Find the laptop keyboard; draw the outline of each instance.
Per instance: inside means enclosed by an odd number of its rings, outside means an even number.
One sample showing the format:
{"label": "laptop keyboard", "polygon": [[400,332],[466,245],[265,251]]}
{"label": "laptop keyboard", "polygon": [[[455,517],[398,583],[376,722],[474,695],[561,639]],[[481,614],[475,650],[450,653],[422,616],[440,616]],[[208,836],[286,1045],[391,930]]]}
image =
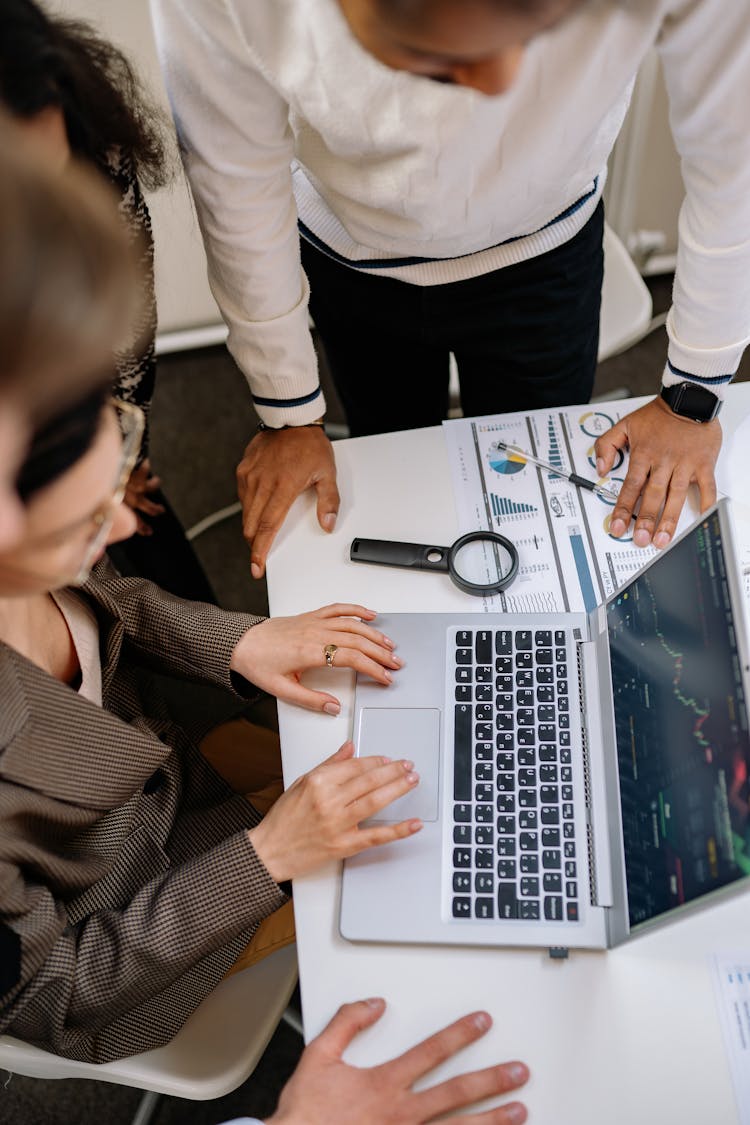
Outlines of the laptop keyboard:
{"label": "laptop keyboard", "polygon": [[564,630],[460,630],[449,644],[455,667],[453,848],[450,874],[452,914],[455,919],[488,920],[578,921],[579,916],[578,865],[583,859],[576,851],[570,735],[570,708],[568,640]]}

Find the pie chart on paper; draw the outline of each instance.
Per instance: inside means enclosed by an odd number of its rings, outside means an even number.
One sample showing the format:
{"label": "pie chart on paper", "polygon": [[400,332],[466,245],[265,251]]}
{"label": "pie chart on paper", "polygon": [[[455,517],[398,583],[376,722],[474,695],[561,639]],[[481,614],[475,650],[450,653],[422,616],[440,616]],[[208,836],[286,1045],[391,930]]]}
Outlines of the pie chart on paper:
{"label": "pie chart on paper", "polygon": [[492,446],[489,452],[489,460],[490,466],[494,471],[503,475],[513,475],[523,470],[526,466],[527,461],[519,454],[513,453],[495,446]]}

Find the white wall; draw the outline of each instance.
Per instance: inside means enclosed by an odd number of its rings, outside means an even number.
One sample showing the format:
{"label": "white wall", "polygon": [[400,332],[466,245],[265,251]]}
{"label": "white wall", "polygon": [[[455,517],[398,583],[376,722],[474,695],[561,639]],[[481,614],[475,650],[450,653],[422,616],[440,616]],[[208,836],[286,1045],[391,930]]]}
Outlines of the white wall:
{"label": "white wall", "polygon": [[644,63],[637,81],[632,104],[610,163],[610,174],[605,197],[607,220],[631,252],[638,266],[649,270],[648,243],[654,234],[655,255],[650,264],[659,266],[659,258],[667,263],[676,254],[678,215],[684,192],[678,157],[670,131],[668,99],[658,56],[653,51]]}
{"label": "white wall", "polygon": [[[156,284],[160,334],[222,323],[219,311],[211,295],[206,277],[206,262],[197,222],[184,175],[178,166],[176,179],[173,184],[147,197],[154,228],[156,259]],[[167,98],[157,60],[147,0],[48,0],[48,8],[66,15],[87,20],[101,30],[102,35],[122,48],[137,70],[154,99],[168,110]]]}

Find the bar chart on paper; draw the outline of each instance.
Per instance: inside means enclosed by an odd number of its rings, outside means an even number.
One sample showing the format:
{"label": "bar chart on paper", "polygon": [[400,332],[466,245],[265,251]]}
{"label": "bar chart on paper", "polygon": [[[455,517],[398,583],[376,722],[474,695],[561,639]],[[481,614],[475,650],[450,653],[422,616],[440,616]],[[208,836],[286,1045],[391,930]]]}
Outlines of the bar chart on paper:
{"label": "bar chart on paper", "polygon": [[574,526],[569,529],[569,539],[585,609],[589,613],[597,604],[597,598],[586,551],[585,542],[579,526]]}
{"label": "bar chart on paper", "polygon": [[548,438],[547,461],[562,472],[564,471],[564,465],[560,443],[558,437],[557,430],[554,418],[550,417],[547,424]]}
{"label": "bar chart on paper", "polygon": [[517,502],[505,497],[500,497],[493,493],[490,496],[493,514],[497,517],[523,517],[538,513],[538,508],[531,504]]}
{"label": "bar chart on paper", "polygon": [[[576,488],[566,477],[571,471],[596,481],[595,441],[617,421],[647,400],[639,399],[585,406],[447,421],[443,424],[462,533],[478,529],[498,531],[511,537],[519,549],[519,572],[515,583],[507,592],[484,600],[482,607],[488,611],[530,610],[548,612],[589,611],[607,599],[651,559],[655,551],[634,547],[631,529],[616,540],[609,532],[614,500]],[[627,456],[619,453],[610,475],[600,482],[618,493],[627,473]],[[500,447],[503,443],[542,459],[566,475],[560,476],[523,459],[523,455]],[[686,506],[677,529],[683,530],[697,514]]]}

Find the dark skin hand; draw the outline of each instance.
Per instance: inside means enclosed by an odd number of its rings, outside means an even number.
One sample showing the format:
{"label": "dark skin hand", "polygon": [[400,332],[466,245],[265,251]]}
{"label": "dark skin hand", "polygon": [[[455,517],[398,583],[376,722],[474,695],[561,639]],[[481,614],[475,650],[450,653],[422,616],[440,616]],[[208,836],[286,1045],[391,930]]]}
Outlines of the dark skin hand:
{"label": "dark skin hand", "polygon": [[295,427],[274,432],[262,431],[251,440],[237,469],[238,494],[243,508],[243,534],[251,549],[251,573],[254,578],[263,577],[268,552],[294,501],[306,488],[315,487],[317,494],[317,517],[321,528],[329,533],[333,530],[340,505],[340,499],[336,483],[336,467],[331,444],[321,425]]}
{"label": "dark skin hand", "polygon": [[634,543],[641,548],[652,544],[661,550],[672,540],[691,482],[699,487],[701,512],[716,502],[715,466],[721,446],[722,432],[718,420],[700,424],[677,416],[659,396],[621,420],[596,441],[597,472],[603,477],[611,471],[618,451],[629,448],[630,455],[627,474],[612,515],[610,533],[616,538],[622,536],[630,525],[639,497],[641,502],[635,524]]}
{"label": "dark skin hand", "polygon": [[[666,547],[672,539],[691,482],[699,487],[702,512],[716,501],[714,471],[722,439],[720,422],[698,423],[676,416],[659,397],[622,419],[595,443],[598,475],[606,476],[611,470],[618,451],[630,449],[629,469],[612,516],[610,531],[615,538],[622,536],[630,525],[637,502],[641,500],[633,537],[636,546]],[[257,434],[247,447],[237,471],[238,489],[243,508],[243,532],[251,548],[251,574],[258,579],[264,574],[267,554],[295,498],[310,486],[317,490],[317,517],[322,530],[333,531],[340,503],[332,448],[321,426],[310,426]]]}
{"label": "dark skin hand", "polygon": [[153,528],[141,517],[140,512],[153,517],[157,517],[165,512],[165,508],[160,504],[155,502],[149,498],[149,494],[158,491],[162,479],[152,474],[150,460],[146,458],[133,471],[127,485],[125,493],[125,503],[136,513],[137,525],[137,534],[144,536],[153,536]]}

